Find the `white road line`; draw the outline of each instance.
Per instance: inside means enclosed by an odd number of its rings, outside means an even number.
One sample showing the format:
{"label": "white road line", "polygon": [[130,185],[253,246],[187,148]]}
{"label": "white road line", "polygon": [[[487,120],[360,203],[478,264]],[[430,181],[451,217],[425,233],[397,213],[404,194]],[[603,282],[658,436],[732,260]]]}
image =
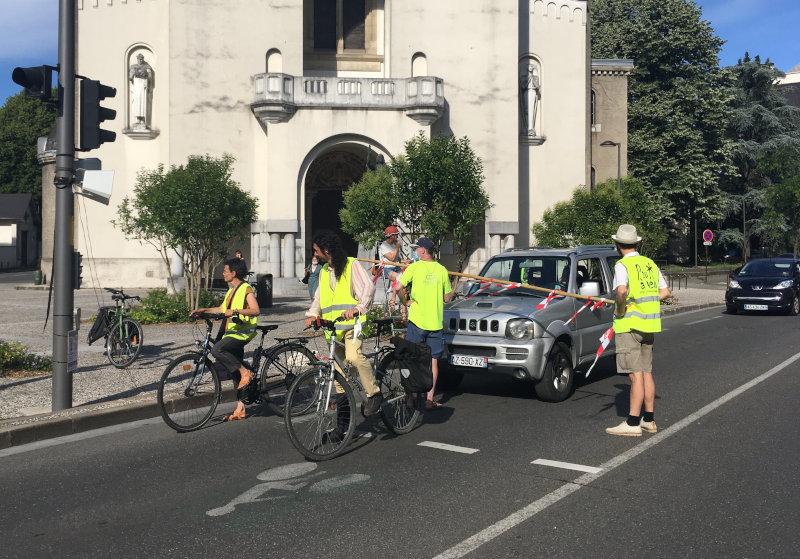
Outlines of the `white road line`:
{"label": "white road line", "polygon": [[686,323],[685,325],[691,325],[698,324],[704,322],[710,321],[716,319],[721,318],[721,316],[716,316],[704,319],[703,319],[696,321]]}
{"label": "white road line", "polygon": [[546,459],[537,459],[530,463],[532,464],[546,466],[550,466],[558,468],[580,471],[590,473],[599,473],[603,469],[590,466],[559,461],[555,461]]}
{"label": "white road line", "polygon": [[430,441],[425,441],[418,443],[418,446],[433,448],[455,452],[467,454],[473,454],[479,451],[479,449],[475,449],[463,447]]}
{"label": "white road line", "polygon": [[601,465],[602,471],[597,473],[587,473],[564,485],[547,495],[537,500],[434,557],[434,559],[455,559],[460,558],[534,516],[545,509],[641,454],[652,447],[684,429],[729,401],[766,380],[800,359],[800,353],[797,353],[766,372],[726,394],[667,428],[660,431],[634,447]]}

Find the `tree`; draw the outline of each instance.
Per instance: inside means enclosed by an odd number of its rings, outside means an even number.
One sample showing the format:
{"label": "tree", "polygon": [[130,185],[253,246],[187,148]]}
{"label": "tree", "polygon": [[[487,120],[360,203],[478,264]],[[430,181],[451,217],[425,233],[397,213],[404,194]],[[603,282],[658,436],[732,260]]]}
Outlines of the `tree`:
{"label": "tree", "polygon": [[768,242],[781,232],[774,219],[762,221],[762,216],[766,208],[765,192],[772,184],[772,179],[783,180],[789,171],[780,165],[780,160],[800,150],[800,109],[786,105],[785,98],[774,85],[775,79],[784,75],[768,63],[762,63],[758,55],[752,61],[746,52],[744,59],[730,69],[735,81],[731,88],[732,110],[727,128],[728,137],[734,142],[733,157],[733,169],[721,176],[721,185],[725,193],[725,203],[730,227],[722,228],[721,241],[728,244],[741,244],[744,257],[749,259],[751,238],[755,233]]}
{"label": "tree", "polygon": [[575,190],[570,200],[557,203],[554,207],[545,211],[541,221],[533,225],[532,230],[537,244],[557,247],[576,246],[588,244],[608,244],[620,224],[627,223],[635,225],[642,239],[641,249],[649,254],[658,254],[664,247],[667,237],[666,230],[661,222],[669,206],[657,197],[653,196],[638,179],[626,178],[621,181],[621,195],[616,192],[616,178],[600,183],[591,192],[581,187]]}
{"label": "tree", "polygon": [[386,171],[367,172],[360,182],[352,186],[345,195],[345,208],[341,213],[343,228],[364,244],[362,240],[375,241],[382,239],[385,224],[396,222],[402,224],[407,232],[415,237],[423,233],[431,237],[437,246],[447,237],[453,238],[459,271],[463,267],[472,250],[472,228],[485,220],[485,213],[491,205],[483,186],[483,169],[481,160],[472,150],[467,137],[440,136],[429,140],[421,132],[405,144],[405,152],[392,160]]}
{"label": "tree", "polygon": [[26,97],[24,91],[7,98],[5,105],[0,108],[0,193],[32,193],[37,204],[41,204],[42,175],[41,166],[37,159],[37,139],[42,136],[47,136],[55,124],[55,107],[36,99]]}
{"label": "tree", "polygon": [[239,184],[231,178],[234,158],[225,153],[220,159],[209,156],[189,156],[187,165],[173,166],[166,174],[162,165],[153,171],[143,170],[138,175],[133,198],[126,197],[118,207],[118,219],[113,222],[126,236],[153,245],[159,252],[169,273],[170,249],[182,254],[187,288],[185,292],[187,304],[192,308],[197,308],[203,278],[207,278],[206,289],[210,286],[212,272],[225,256],[228,243],[235,239],[245,239],[249,225],[256,220],[257,200],[241,189]]}
{"label": "tree", "polygon": [[701,20],[701,10],[690,0],[595,0],[592,4],[592,56],[598,58],[629,58],[634,60],[634,69],[630,76],[628,112],[629,132],[629,172],[642,180],[648,189],[663,196],[673,209],[675,218],[685,224],[692,219],[710,224],[722,216],[718,176],[729,167],[731,144],[725,133],[729,109],[729,75],[719,68],[718,54],[723,43],[706,21]]}
{"label": "tree", "polygon": [[764,197],[766,208],[763,218],[766,226],[775,233],[775,237],[782,236],[790,242],[795,258],[800,252],[800,145],[777,149],[763,158],[761,166],[764,172],[771,177],[773,184],[766,188]]}

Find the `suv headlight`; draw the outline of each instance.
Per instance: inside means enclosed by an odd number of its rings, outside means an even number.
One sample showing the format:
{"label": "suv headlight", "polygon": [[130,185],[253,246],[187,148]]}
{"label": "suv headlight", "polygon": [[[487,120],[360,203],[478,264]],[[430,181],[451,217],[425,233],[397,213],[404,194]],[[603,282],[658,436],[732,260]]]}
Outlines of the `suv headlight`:
{"label": "suv headlight", "polygon": [[786,280],[781,282],[774,286],[774,289],[790,288],[793,284],[793,280]]}
{"label": "suv headlight", "polygon": [[534,324],[532,320],[525,318],[511,319],[507,322],[505,336],[508,338],[517,340],[532,339],[534,336]]}
{"label": "suv headlight", "polygon": [[737,289],[741,288],[741,286],[738,281],[734,279],[730,279],[729,283],[729,287],[732,288]]}

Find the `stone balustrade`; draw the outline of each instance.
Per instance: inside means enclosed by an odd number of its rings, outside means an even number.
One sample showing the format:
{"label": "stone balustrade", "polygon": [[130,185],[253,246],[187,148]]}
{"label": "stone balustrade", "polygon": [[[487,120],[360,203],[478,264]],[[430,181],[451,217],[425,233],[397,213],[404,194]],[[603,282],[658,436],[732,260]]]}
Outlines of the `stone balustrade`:
{"label": "stone balustrade", "polygon": [[263,123],[278,123],[288,121],[296,111],[305,108],[319,108],[369,110],[400,110],[420,124],[427,126],[441,117],[445,109],[442,78],[427,76],[404,78],[370,78],[303,76],[295,76],[279,73],[264,73],[253,76],[254,102],[250,105],[254,113]]}

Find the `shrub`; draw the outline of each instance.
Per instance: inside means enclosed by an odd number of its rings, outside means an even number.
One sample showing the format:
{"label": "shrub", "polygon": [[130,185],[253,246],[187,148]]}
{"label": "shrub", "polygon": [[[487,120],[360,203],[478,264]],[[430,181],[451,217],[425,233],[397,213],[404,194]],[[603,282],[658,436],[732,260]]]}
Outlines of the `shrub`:
{"label": "shrub", "polygon": [[[168,294],[166,289],[160,288],[151,290],[142,300],[142,304],[131,308],[130,316],[143,324],[151,324],[169,322],[187,322],[189,310],[184,294]],[[200,291],[199,307],[204,308],[220,306],[224,294],[211,292]]]}
{"label": "shrub", "polygon": [[7,370],[20,369],[44,371],[52,371],[52,358],[48,356],[35,354],[28,351],[26,347],[17,342],[7,342],[0,339],[0,376]]}

